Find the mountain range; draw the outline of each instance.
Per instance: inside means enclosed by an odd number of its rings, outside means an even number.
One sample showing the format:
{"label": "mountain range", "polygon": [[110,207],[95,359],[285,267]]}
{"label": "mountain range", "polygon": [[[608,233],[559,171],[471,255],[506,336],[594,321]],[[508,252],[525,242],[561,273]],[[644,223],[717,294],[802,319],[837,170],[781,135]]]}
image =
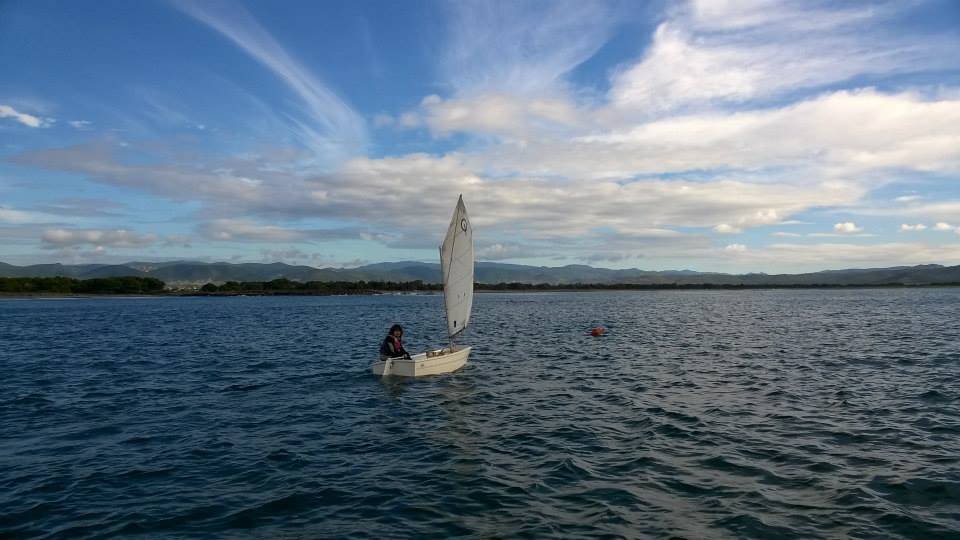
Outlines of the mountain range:
{"label": "mountain range", "polygon": [[[960,283],[960,266],[927,265],[880,268],[834,270],[796,274],[767,274],[759,273],[737,274],[698,272],[686,270],[648,271],[636,269],[609,269],[580,265],[544,267],[488,262],[478,262],[475,268],[475,279],[478,283],[571,284],[580,283],[603,284],[699,284],[759,286],[770,285],[871,285],[892,284],[915,285]],[[0,262],[0,277],[45,277],[62,276],[80,279],[123,276],[155,277],[174,287],[198,286],[210,282],[218,284],[228,281],[267,281],[282,278],[298,281],[420,281],[438,284],[441,280],[440,264],[409,261],[372,264],[349,269],[321,268],[281,263],[244,263],[171,261],[167,262],[132,262],[118,265],[90,264],[75,265],[47,264],[16,266]]]}

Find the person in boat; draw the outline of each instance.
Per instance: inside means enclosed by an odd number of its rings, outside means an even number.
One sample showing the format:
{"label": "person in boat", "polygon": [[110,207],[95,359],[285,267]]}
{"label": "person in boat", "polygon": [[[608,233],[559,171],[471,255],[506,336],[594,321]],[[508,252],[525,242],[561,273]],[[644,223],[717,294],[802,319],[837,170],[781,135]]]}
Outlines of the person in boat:
{"label": "person in boat", "polygon": [[394,324],[390,329],[381,346],[380,351],[380,356],[381,360],[385,360],[389,358],[399,358],[410,359],[411,357],[404,348],[402,344],[402,340],[403,328],[398,324]]}

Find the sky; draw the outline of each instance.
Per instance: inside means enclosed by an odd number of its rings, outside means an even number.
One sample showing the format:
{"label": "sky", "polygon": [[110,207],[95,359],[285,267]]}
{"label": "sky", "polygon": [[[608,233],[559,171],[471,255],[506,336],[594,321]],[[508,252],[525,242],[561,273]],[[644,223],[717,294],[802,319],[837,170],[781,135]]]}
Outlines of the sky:
{"label": "sky", "polygon": [[838,1],[735,0],[655,1],[371,1],[5,0],[0,3],[0,261],[15,264],[183,260],[304,264],[317,267],[350,267],[379,261],[433,261],[460,193],[473,221],[477,260],[534,265],[777,273],[922,264],[960,265],[960,3],[954,0]]}

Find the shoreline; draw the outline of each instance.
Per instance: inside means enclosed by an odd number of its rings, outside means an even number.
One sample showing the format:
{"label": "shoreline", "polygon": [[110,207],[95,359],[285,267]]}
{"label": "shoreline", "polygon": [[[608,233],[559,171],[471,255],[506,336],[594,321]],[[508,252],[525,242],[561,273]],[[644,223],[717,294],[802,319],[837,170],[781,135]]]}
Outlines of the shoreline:
{"label": "shoreline", "polygon": [[[499,289],[491,288],[475,288],[477,294],[499,293],[518,294],[540,293],[585,292],[685,291],[798,290],[898,289],[923,289],[956,288],[960,287],[960,283],[940,284],[865,284],[843,285],[725,285],[704,284],[690,285],[647,285],[566,287],[562,286],[541,287],[535,286]],[[153,294],[133,293],[128,294],[116,293],[48,293],[44,292],[18,293],[0,292],[0,299],[53,299],[134,298],[209,297],[254,297],[277,296],[395,296],[440,295],[442,290],[399,291],[395,290],[372,290],[319,291],[238,291],[222,292],[172,291]]]}

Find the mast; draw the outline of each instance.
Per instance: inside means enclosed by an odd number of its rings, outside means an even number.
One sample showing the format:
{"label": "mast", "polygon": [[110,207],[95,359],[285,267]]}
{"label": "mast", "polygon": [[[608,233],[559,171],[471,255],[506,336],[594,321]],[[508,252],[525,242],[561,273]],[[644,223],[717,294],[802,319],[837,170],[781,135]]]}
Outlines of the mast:
{"label": "mast", "polygon": [[[441,264],[442,268],[442,275],[444,298],[444,312],[445,318],[448,328],[448,348],[452,354],[454,345],[453,335],[449,333],[450,320],[450,316],[446,301],[446,294],[449,271],[449,264]],[[439,247],[441,263],[443,263],[443,244]]]}

